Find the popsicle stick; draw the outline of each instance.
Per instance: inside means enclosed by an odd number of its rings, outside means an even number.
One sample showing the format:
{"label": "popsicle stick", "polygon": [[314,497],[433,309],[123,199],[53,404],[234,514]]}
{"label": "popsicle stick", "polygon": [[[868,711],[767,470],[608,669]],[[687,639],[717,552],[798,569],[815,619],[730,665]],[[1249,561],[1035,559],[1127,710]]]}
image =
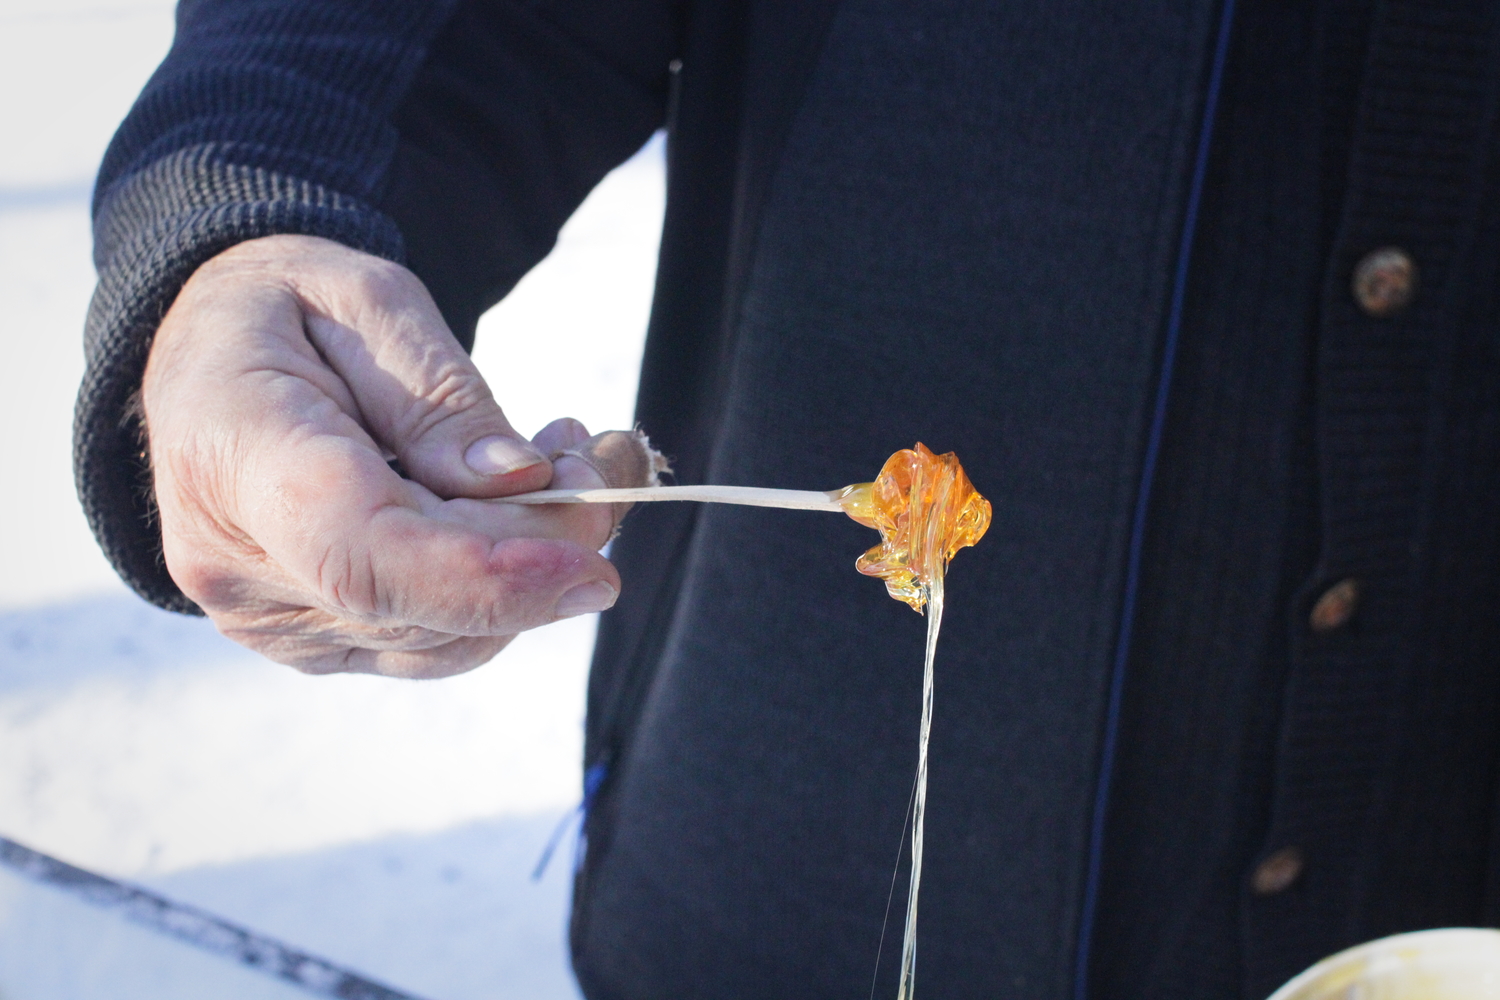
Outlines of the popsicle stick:
{"label": "popsicle stick", "polygon": [[691,485],[614,489],[566,490],[549,490],[496,498],[491,502],[524,504],[645,502],[674,500],[723,503],[776,508],[841,512],[843,508],[837,498],[838,491],[806,491],[715,485]]}

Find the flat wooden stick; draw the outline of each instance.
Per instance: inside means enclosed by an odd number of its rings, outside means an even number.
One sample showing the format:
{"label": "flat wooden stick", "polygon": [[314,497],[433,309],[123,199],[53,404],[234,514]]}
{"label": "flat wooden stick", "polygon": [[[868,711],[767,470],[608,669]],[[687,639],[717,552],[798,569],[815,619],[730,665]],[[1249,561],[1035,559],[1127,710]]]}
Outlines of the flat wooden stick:
{"label": "flat wooden stick", "polygon": [[837,497],[841,491],[806,491],[715,485],[699,485],[612,489],[570,490],[549,490],[496,498],[491,502],[527,504],[572,503],[610,503],[664,501],[670,500],[724,503],[790,509],[842,512],[843,508]]}

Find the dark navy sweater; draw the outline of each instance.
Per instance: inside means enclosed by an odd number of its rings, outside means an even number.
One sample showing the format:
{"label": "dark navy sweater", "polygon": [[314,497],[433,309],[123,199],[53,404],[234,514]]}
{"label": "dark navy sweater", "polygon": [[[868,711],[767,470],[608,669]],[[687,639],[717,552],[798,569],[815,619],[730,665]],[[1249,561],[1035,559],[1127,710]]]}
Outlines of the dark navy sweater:
{"label": "dark navy sweater", "polygon": [[[669,201],[638,415],[685,480],[812,488],[861,479],[913,439],[959,454],[998,512],[990,537],[955,562],[938,673],[918,984],[946,997],[1259,997],[1326,952],[1397,929],[1494,922],[1500,514],[1500,356],[1495,297],[1500,248],[1493,153],[1500,28],[1490,4],[1452,1],[1155,0],[1113,12],[1090,2],[500,0],[437,4],[194,1],[180,7],[178,41],[109,150],[95,197],[100,285],[90,317],[77,446],[80,493],[103,545],[127,581],[157,604],[192,611],[163,570],[129,403],[158,317],[195,266],[236,241],[276,232],[311,232],[407,263],[429,286],[458,337],[538,259],[589,187],[660,126],[669,129]],[[848,567],[869,540],[855,524],[815,515],[648,504],[615,545],[626,591],[604,621],[591,682],[586,760],[592,793],[573,921],[575,966],[590,998],[833,997],[867,993],[914,760],[922,622]],[[1349,291],[1357,261],[1382,246],[1401,246],[1421,269],[1416,300],[1391,317],[1363,313]],[[1359,604],[1336,628],[1310,628],[1315,601],[1340,582]],[[877,990],[894,990],[891,948]]]}

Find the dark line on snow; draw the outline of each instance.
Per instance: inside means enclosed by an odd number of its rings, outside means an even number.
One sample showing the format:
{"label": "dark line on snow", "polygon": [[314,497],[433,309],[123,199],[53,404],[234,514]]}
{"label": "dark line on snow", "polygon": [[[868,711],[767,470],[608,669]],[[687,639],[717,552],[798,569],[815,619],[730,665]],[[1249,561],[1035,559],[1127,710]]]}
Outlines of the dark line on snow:
{"label": "dark line on snow", "polygon": [[116,911],[126,919],[297,986],[311,993],[340,1000],[420,1000],[270,938],[231,923],[206,912],[77,867],[0,836],[0,863],[28,880],[65,891],[95,906]]}

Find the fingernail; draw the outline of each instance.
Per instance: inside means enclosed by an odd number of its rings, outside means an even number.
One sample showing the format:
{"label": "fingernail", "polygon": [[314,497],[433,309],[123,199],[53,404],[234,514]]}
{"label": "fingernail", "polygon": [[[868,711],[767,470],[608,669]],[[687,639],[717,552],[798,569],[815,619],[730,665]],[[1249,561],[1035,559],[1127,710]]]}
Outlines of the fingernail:
{"label": "fingernail", "polygon": [[577,586],[564,593],[555,605],[554,613],[559,619],[603,611],[614,605],[619,593],[609,584],[603,581],[596,581],[592,583]]}
{"label": "fingernail", "polygon": [[495,475],[513,472],[543,462],[543,456],[526,443],[502,436],[489,436],[474,442],[465,453],[465,463],[475,472],[482,475]]}

